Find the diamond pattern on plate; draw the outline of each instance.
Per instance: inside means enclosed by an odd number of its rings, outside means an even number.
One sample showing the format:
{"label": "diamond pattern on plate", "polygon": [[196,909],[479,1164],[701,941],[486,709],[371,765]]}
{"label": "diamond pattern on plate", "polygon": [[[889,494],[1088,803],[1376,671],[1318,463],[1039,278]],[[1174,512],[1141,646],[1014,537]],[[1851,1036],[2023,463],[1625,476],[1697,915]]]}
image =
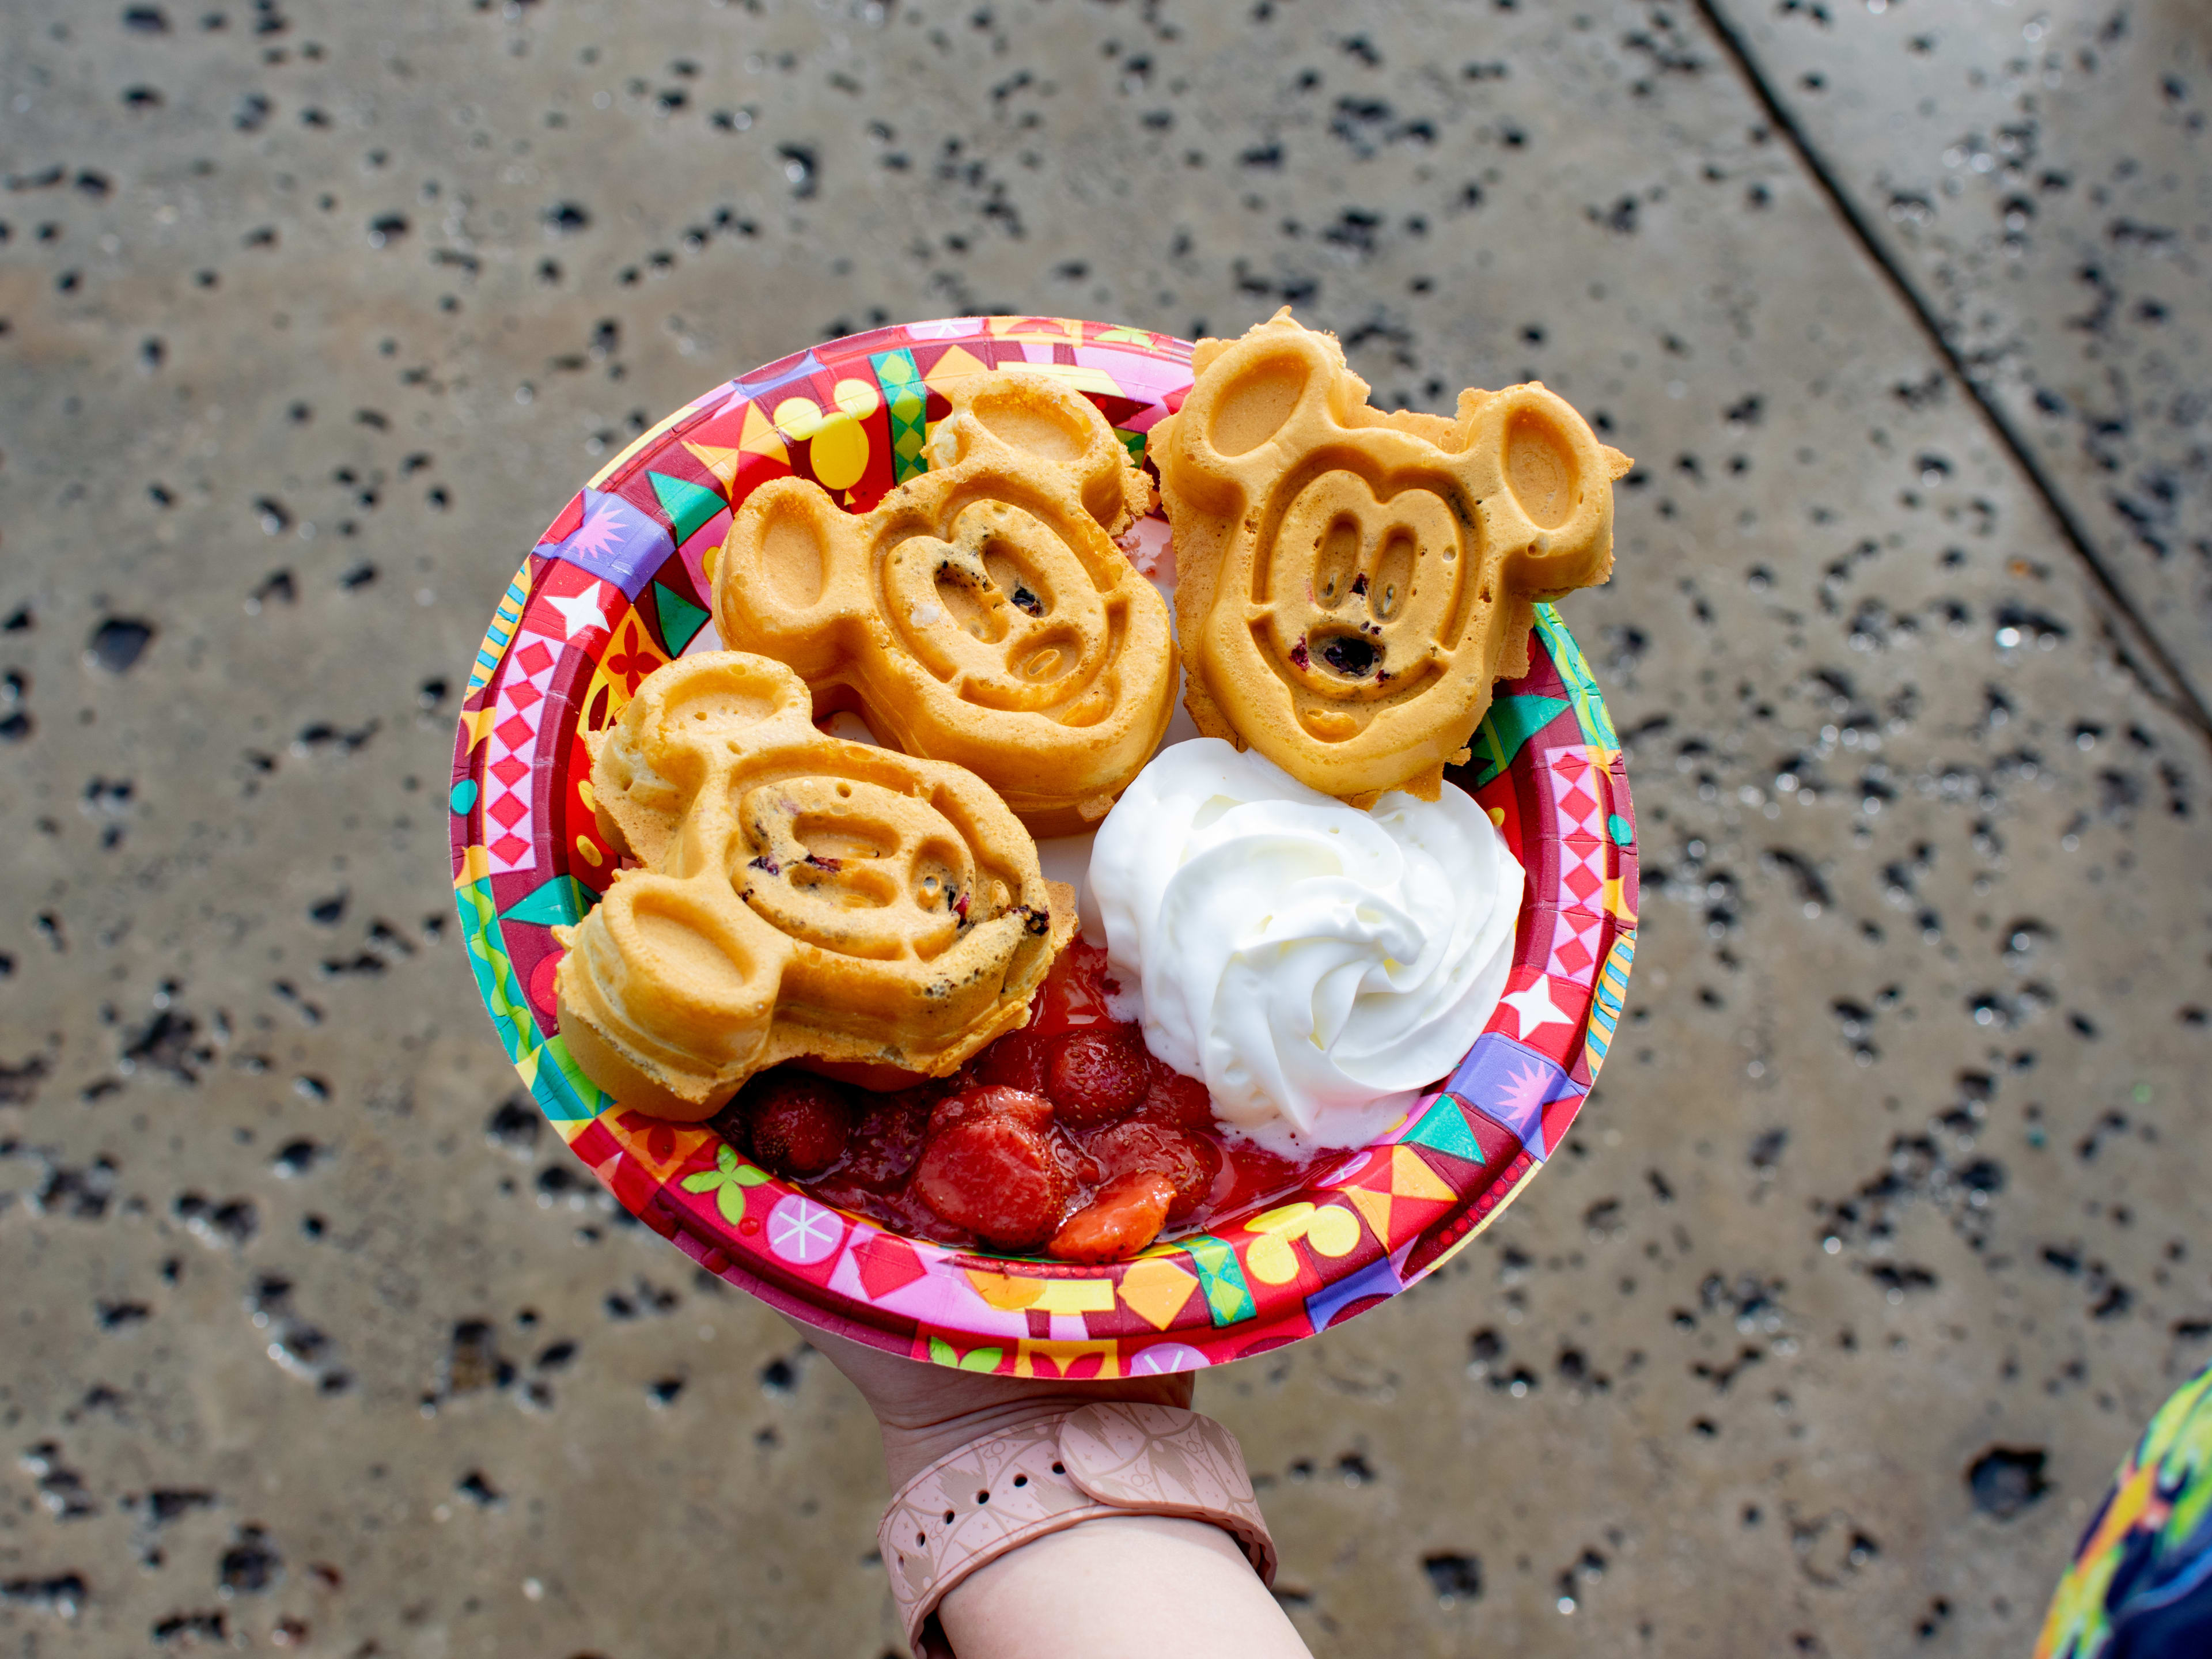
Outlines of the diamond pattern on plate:
{"label": "diamond pattern on plate", "polygon": [[544,712],[545,695],[559,656],[542,638],[526,635],[526,642],[511,652],[495,698],[497,718],[490,731],[486,779],[485,820],[502,831],[489,841],[486,850],[493,872],[513,872],[535,869],[538,860],[532,836],[528,763]]}

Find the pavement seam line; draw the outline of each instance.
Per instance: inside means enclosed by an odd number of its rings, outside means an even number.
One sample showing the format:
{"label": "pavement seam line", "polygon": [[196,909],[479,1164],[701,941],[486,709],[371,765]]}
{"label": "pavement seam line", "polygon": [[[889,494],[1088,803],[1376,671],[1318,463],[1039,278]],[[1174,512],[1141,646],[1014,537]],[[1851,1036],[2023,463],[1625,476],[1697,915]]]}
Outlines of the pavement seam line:
{"label": "pavement seam line", "polygon": [[1879,237],[1774,89],[1737,28],[1713,0],[1692,1],[1777,131],[1784,137],[1867,256],[1881,272],[2026,480],[2087,573],[2107,607],[2115,655],[2145,694],[2212,744],[2212,714],[2179,664],[2140,615],[2084,528],[1993,396],[1972,374],[1923,297]]}

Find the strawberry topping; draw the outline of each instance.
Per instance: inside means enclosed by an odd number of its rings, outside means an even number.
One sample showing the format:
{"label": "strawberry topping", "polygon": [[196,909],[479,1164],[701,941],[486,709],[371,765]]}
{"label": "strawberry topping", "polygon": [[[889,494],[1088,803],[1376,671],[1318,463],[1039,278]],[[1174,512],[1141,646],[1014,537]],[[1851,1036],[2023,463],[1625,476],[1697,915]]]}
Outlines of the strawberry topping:
{"label": "strawberry topping", "polygon": [[1045,1087],[1060,1121],[1073,1130],[1103,1125],[1127,1115],[1144,1098],[1151,1085],[1151,1066],[1139,1028],[1130,1024],[1083,1028],[1061,1037],[1048,1068]]}
{"label": "strawberry topping", "polygon": [[802,1073],[780,1070],[761,1074],[746,1085],[743,1097],[751,1149],[757,1162],[787,1176],[805,1177],[823,1174],[844,1154],[851,1127],[851,1115],[842,1090],[829,1080]]}
{"label": "strawberry topping", "polygon": [[1047,1252],[1060,1260],[1095,1264],[1128,1258],[1150,1244],[1164,1225],[1175,1190],[1165,1176],[1140,1170],[1116,1178],[1102,1189],[1093,1201],[1065,1221],[1051,1238]]}

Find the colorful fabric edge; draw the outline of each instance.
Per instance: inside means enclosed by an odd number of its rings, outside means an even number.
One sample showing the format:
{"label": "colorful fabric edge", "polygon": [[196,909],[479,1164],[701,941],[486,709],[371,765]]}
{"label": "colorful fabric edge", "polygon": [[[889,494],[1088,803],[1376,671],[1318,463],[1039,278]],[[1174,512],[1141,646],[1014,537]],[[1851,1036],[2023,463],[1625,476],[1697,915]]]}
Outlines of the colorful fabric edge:
{"label": "colorful fabric edge", "polygon": [[2121,1462],[2106,1492],[2085,1528],[2054,1595],[2033,1652],[2035,1659],[2197,1659],[2212,1651],[2212,1365],[2207,1365],[2168,1398]]}

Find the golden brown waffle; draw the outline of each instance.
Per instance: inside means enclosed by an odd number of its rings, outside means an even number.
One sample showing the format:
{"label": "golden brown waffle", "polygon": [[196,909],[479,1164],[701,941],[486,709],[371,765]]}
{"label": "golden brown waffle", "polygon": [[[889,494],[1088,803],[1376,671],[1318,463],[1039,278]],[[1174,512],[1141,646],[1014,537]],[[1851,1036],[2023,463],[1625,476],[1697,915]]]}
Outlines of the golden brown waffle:
{"label": "golden brown waffle", "polygon": [[601,834],[644,866],[619,872],[604,899],[580,923],[556,933],[568,949],[556,977],[562,1036],[584,1073],[624,1104],[659,1116],[692,1121],[709,1115],[756,1071],[793,1059],[853,1081],[892,1086],[915,1074],[945,1075],[989,1041],[1026,1024],[1028,999],[1075,927],[1073,890],[1042,879],[1034,842],[988,787],[962,768],[823,735],[812,726],[807,688],[792,670],[764,658],[724,651],[689,657],[658,669],[595,745],[592,782]]}
{"label": "golden brown waffle", "polygon": [[1599,442],[1573,408],[1538,383],[1461,393],[1455,416],[1374,410],[1334,336],[1304,329],[1284,310],[1235,341],[1201,340],[1192,356],[1195,383],[1178,413],[1155,428],[1151,442],[1176,546],[1177,629],[1187,668],[1185,701],[1200,732],[1256,749],[1308,786],[1364,806],[1390,788],[1435,799],[1444,764],[1463,751],[1490,703],[1493,681],[1526,673],[1534,603],[1606,580],[1612,564],[1612,481],[1628,471],[1629,459]]}
{"label": "golden brown waffle", "polygon": [[1016,369],[956,381],[927,447],[932,470],[891,491],[867,514],[848,514],[817,484],[793,477],[756,489],[736,515],[715,568],[714,612],[723,644],[787,662],[807,681],[820,714],[855,708],[877,736],[912,755],[952,762],[985,779],[1035,835],[1066,835],[1092,828],[1158,746],[1171,713],[1176,663],[1165,604],[1115,544],[1148,504],[1150,485],[1096,407],[1060,380]]}

